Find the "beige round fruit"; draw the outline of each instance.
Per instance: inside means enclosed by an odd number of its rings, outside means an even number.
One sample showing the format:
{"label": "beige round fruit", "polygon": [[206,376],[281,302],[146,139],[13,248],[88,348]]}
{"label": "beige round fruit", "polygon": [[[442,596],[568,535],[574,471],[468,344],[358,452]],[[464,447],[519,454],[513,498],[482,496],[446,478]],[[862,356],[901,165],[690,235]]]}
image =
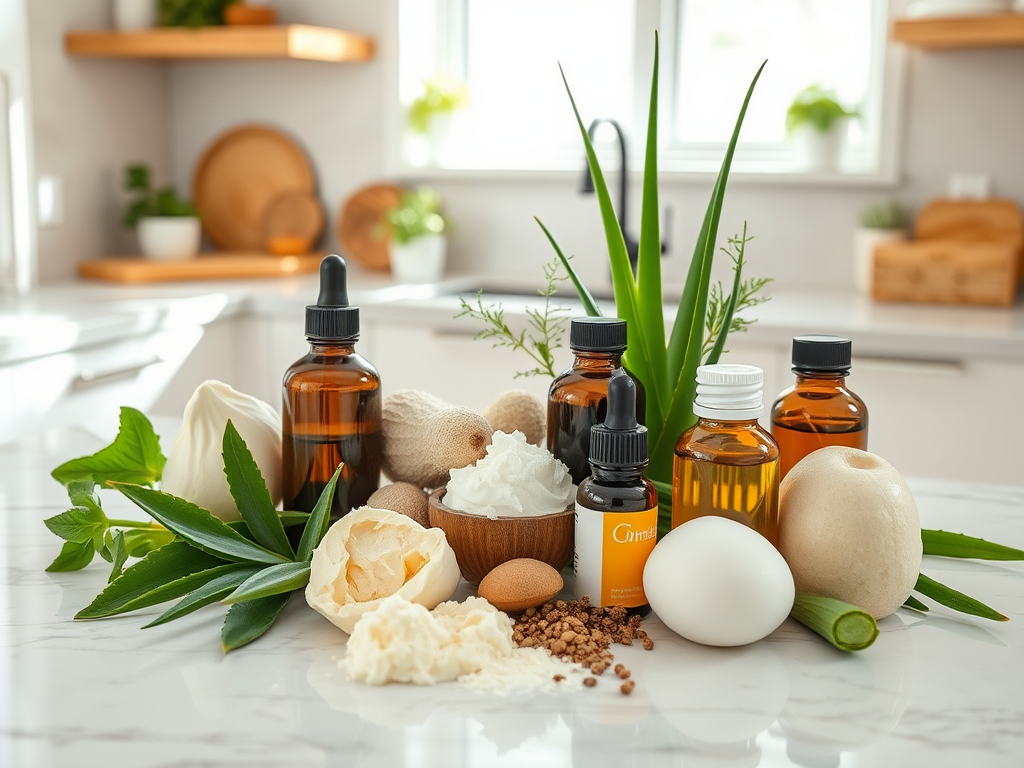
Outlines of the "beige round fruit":
{"label": "beige round fruit", "polygon": [[537,560],[526,558],[520,558],[505,562],[492,570],[481,580],[478,590],[479,595],[501,611],[516,612],[540,605],[554,598],[563,587],[563,580],[559,571],[548,564]]}
{"label": "beige round fruit", "polygon": [[544,444],[546,437],[546,420],[545,407],[541,400],[528,392],[521,390],[510,390],[500,394],[482,413],[494,430],[510,434],[518,430],[526,436],[527,442],[538,446]]}
{"label": "beige round fruit", "polygon": [[407,516],[414,520],[426,529],[431,527],[428,514],[429,508],[429,495],[421,488],[407,482],[397,482],[378,489],[368,499],[366,505],[373,508],[390,510]]}
{"label": "beige round fruit", "polygon": [[921,529],[916,503],[906,482],[890,464],[870,453],[843,446],[829,446],[809,454],[791,470],[781,484],[779,549],[792,570],[797,591],[833,597],[861,608],[878,619],[895,612],[912,592],[918,577],[922,555]]}

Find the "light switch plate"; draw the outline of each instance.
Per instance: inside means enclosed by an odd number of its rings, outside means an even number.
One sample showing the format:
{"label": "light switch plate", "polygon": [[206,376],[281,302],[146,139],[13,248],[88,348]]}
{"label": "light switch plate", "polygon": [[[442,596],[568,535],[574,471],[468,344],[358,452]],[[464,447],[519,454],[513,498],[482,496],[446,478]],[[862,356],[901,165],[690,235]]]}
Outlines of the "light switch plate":
{"label": "light switch plate", "polygon": [[958,173],[949,175],[947,194],[950,199],[977,200],[983,200],[990,197],[992,182],[991,176],[984,174],[964,174]]}
{"label": "light switch plate", "polygon": [[37,179],[37,218],[39,229],[52,229],[57,228],[63,223],[64,215],[64,198],[63,177],[55,175],[39,175]]}

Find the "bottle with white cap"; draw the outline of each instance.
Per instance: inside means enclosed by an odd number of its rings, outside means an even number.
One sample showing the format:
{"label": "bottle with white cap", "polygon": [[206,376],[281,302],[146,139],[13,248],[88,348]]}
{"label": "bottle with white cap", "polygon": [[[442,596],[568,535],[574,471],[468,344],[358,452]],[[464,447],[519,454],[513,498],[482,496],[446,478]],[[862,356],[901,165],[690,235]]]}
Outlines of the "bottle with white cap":
{"label": "bottle with white cap", "polygon": [[763,535],[774,545],[778,545],[779,509],[779,448],[772,436],[757,423],[763,412],[763,372],[759,368],[745,365],[717,364],[698,367],[697,372],[697,391],[693,410],[699,421],[681,435],[675,446],[672,494],[672,523],[673,529],[694,518],[707,515],[718,515],[744,523]]}

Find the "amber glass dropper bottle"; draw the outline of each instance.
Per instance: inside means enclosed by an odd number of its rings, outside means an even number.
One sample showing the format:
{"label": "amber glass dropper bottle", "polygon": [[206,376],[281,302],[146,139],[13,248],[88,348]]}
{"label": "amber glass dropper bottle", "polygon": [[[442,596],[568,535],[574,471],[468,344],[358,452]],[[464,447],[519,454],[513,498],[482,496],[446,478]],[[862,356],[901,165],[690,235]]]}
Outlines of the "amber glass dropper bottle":
{"label": "amber glass dropper bottle", "polygon": [[320,291],[317,303],[306,308],[306,337],[310,344],[310,352],[287,369],[283,381],[283,481],[285,509],[310,512],[340,463],[346,465],[335,493],[331,514],[332,521],[363,504],[379,485],[381,460],[381,380],[374,367],[354,351],[359,335],[359,309],[348,304],[346,264],[338,255],[328,255],[320,264]]}
{"label": "amber glass dropper bottle", "polygon": [[797,378],[795,385],[784,391],[774,403],[771,415],[771,431],[780,448],[780,476],[785,477],[789,470],[806,455],[824,446],[839,445],[867,450],[868,426],[868,412],[863,400],[845,386],[851,365],[852,343],[844,338],[822,335],[806,335],[792,339],[792,369]]}

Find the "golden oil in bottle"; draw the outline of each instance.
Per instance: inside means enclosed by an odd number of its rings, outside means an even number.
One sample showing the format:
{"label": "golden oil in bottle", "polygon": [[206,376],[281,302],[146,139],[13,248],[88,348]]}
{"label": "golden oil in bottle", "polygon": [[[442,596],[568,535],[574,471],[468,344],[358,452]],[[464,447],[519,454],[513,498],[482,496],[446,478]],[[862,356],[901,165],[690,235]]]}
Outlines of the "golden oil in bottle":
{"label": "golden oil in bottle", "polygon": [[763,372],[752,366],[718,364],[698,368],[697,378],[698,386],[694,409],[699,421],[680,436],[675,448],[672,493],[672,528],[677,527],[694,518],[707,515],[716,515],[735,520],[756,530],[777,546],[779,521],[779,447],[771,436],[756,421],[763,412],[762,392]]}

